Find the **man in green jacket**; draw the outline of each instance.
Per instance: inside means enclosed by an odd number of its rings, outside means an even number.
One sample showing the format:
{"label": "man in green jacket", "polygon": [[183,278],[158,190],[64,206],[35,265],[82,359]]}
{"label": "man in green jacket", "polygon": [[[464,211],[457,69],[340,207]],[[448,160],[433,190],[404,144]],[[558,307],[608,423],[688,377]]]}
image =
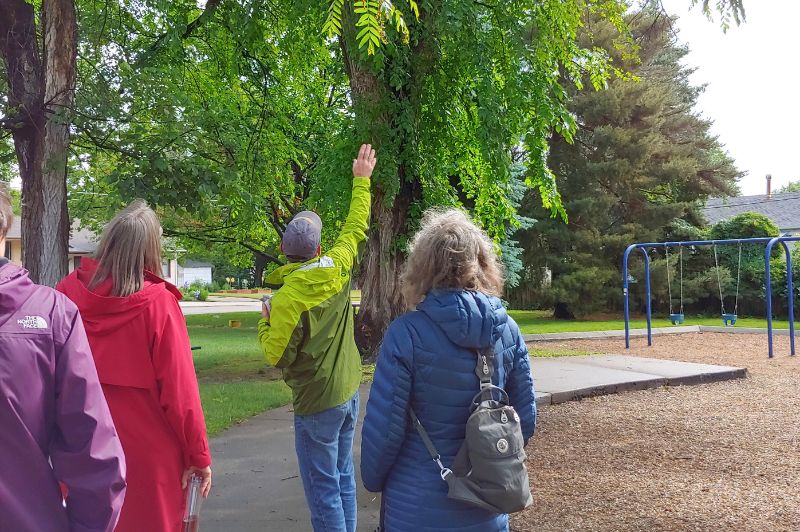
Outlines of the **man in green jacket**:
{"label": "man in green jacket", "polygon": [[264,305],[258,331],[260,343],[269,363],[282,369],[285,382],[292,389],[295,414],[295,442],[300,472],[315,532],[354,532],[356,527],[356,487],[352,450],[359,405],[358,389],[361,377],[360,356],[354,340],[354,315],[350,299],[352,270],[368,227],[370,204],[370,178],[376,163],[375,151],[368,145],[362,145],[353,165],[354,176],[350,209],[343,228],[333,247],[323,255],[320,247],[322,223],[318,215],[310,211],[299,212],[286,227],[280,248],[290,262],[267,276],[267,285],[278,288],[270,303]]}

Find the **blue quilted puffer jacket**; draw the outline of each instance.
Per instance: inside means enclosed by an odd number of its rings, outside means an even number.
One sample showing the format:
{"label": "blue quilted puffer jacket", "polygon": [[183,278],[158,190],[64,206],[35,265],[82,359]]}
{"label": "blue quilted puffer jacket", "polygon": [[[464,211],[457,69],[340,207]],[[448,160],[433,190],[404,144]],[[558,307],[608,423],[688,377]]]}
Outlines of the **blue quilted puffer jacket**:
{"label": "blue quilted puffer jacket", "polygon": [[465,424],[470,413],[470,402],[479,390],[479,381],[475,373],[477,349],[494,346],[496,355],[494,382],[508,392],[512,404],[521,418],[521,427],[526,441],[533,435],[536,421],[536,407],[527,349],[516,323],[508,316],[499,299],[475,292],[446,290],[433,290],[415,310],[399,317],[388,328],[380,351],[362,432],[361,473],[366,490],[383,493],[384,528],[390,532],[454,531],[467,532],[508,531],[508,515],[489,512],[446,499],[447,487],[418,434],[409,421],[409,408],[413,408],[440,453],[445,466],[450,466],[465,436]]}

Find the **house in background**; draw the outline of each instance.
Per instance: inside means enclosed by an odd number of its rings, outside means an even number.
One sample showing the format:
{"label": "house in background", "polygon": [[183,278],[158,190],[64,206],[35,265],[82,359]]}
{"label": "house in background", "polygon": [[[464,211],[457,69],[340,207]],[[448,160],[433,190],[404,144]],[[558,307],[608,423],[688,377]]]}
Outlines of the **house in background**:
{"label": "house in background", "polygon": [[708,223],[712,225],[740,214],[748,212],[756,212],[769,218],[779,227],[781,234],[800,235],[800,192],[793,192],[773,194],[771,190],[771,176],[767,175],[767,193],[763,195],[756,195],[709,199],[704,208],[703,213]]}
{"label": "house in background", "polygon": [[178,265],[178,286],[181,287],[189,285],[196,281],[202,282],[208,285],[212,283],[212,276],[213,264],[191,260],[186,260],[183,265]]}
{"label": "house in background", "polygon": [[[97,235],[89,229],[81,229],[77,221],[73,224],[69,241],[68,262],[68,269],[70,273],[80,266],[80,262],[83,257],[92,257],[97,249]],[[21,265],[23,245],[21,233],[21,223],[19,217],[15,217],[14,221],[7,235],[5,255],[10,261]],[[178,264],[178,251],[164,252],[162,263],[162,278],[176,285],[180,285],[178,277],[180,268]]]}

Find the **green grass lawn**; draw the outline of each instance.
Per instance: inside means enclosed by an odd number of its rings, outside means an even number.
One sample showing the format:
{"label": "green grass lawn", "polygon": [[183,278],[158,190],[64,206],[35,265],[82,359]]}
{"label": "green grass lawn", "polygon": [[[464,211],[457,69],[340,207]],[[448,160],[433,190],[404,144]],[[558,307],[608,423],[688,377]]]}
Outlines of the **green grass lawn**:
{"label": "green grass lawn", "polygon": [[[541,311],[510,311],[509,313],[519,325],[522,332],[528,334],[568,332],[582,332],[608,330],[624,330],[624,320],[620,319],[612,320],[556,320],[549,316],[549,312]],[[683,326],[695,325],[716,326],[722,326],[723,324],[720,318],[687,316]],[[737,321],[737,327],[746,327],[767,328],[766,318],[740,317]],[[652,327],[673,327],[669,320],[660,316],[654,316],[652,320]],[[638,317],[630,322],[631,328],[646,328],[646,320]],[[788,328],[788,321],[773,320],[774,328]]]}
{"label": "green grass lawn", "polygon": [[[291,399],[291,392],[281,379],[279,370],[268,368],[257,340],[257,322],[260,317],[257,312],[187,316],[186,320],[192,345],[202,347],[193,353],[195,366],[200,386],[200,391],[209,437],[217,434],[234,424],[266,410],[287,404]],[[228,320],[240,320],[243,327],[236,329],[228,327]]]}
{"label": "green grass lawn", "polygon": [[211,383],[200,383],[200,392],[209,436],[214,436],[233,425],[262,412],[269,409],[285,405],[291,401],[291,391],[282,381],[250,380],[246,381]]}
{"label": "green grass lawn", "polygon": [[[193,353],[209,434],[214,435],[234,424],[265,410],[287,404],[291,399],[291,393],[282,381],[279,370],[267,366],[257,340],[257,325],[260,315],[256,312],[234,313],[186,316],[186,320],[192,345],[202,347]],[[511,316],[518,322],[523,333],[573,332],[624,329],[623,320],[581,320],[567,321],[555,320],[544,311],[510,311]],[[587,351],[541,348],[531,350],[531,357],[548,357],[593,354]],[[718,318],[687,317],[685,325],[722,325]],[[740,318],[736,326],[749,327],[766,327],[766,320],[762,318]],[[365,365],[361,382],[371,382],[375,365]],[[672,325],[665,319],[658,317],[653,320],[654,327],[668,327]],[[630,325],[634,328],[645,328],[645,320],[636,318]],[[242,326],[236,329],[228,327],[228,320],[239,320]],[[775,328],[788,328],[788,321],[775,321]]]}

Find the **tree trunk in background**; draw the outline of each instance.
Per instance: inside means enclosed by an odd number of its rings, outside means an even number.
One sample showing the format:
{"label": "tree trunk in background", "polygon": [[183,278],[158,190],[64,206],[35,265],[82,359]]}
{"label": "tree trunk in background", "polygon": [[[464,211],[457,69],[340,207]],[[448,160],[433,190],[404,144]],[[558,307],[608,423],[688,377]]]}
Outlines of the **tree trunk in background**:
{"label": "tree trunk in background", "polygon": [[76,63],[76,19],[73,0],[44,0],[42,7],[42,33],[44,37],[44,60],[40,57],[33,7],[22,0],[0,0],[0,47],[7,73],[9,106],[14,115],[8,117],[8,126],[11,130],[23,185],[22,192],[22,216],[23,262],[35,282],[52,286],[67,274],[69,226],[66,198],[67,153],[69,142],[69,110],[73,103]]}
{"label": "tree trunk in background", "polygon": [[257,253],[253,253],[254,261],[254,280],[256,288],[260,288],[264,286],[264,280],[263,282],[264,272],[267,262],[267,258],[262,254]]}

